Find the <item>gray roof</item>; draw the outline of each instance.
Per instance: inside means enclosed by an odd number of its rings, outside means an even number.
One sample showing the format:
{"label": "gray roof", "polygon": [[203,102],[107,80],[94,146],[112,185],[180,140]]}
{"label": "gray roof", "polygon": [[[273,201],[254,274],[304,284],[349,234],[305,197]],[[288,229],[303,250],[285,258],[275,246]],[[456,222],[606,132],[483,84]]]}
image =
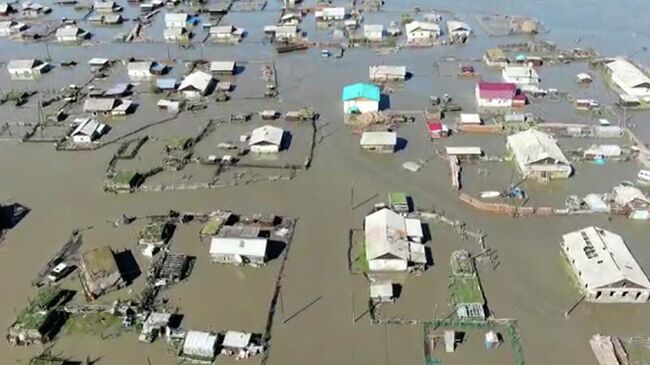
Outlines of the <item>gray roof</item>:
{"label": "gray roof", "polygon": [[57,29],[56,34],[57,37],[75,37],[84,31],[82,29],[76,26],[72,25],[68,25]]}
{"label": "gray roof", "polygon": [[116,99],[110,98],[86,98],[83,106],[83,110],[87,112],[104,111],[111,111],[114,107],[116,103]]}
{"label": "gray roof", "polygon": [[566,165],[570,165],[570,163],[561,150],[554,139],[548,134],[534,129],[530,129],[525,131],[517,133],[507,137],[508,145],[512,150],[518,163],[522,166],[528,165],[543,161],[550,158],[558,164]]}
{"label": "gray roof", "polygon": [[33,59],[21,59],[17,60],[11,60],[7,65],[7,69],[11,70],[14,69],[30,69],[30,70],[36,66],[37,62],[37,60]]}
{"label": "gray roof", "polygon": [[102,125],[93,119],[88,118],[79,124],[71,134],[71,136],[82,135],[88,136],[92,136]]}
{"label": "gray roof", "polygon": [[212,61],[210,64],[210,71],[217,72],[231,72],[235,70],[236,62],[234,61]]}
{"label": "gray roof", "polygon": [[212,76],[202,71],[196,71],[191,74],[185,77],[182,81],[178,89],[181,91],[193,88],[200,91],[205,91],[209,87],[210,83],[214,80]]}

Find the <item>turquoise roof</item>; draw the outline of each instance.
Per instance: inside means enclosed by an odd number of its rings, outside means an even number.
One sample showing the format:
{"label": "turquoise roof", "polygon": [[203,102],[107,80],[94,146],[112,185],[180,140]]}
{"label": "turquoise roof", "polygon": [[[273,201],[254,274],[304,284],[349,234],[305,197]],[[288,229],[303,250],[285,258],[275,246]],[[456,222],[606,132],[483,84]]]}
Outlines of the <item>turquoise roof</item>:
{"label": "turquoise roof", "polygon": [[343,101],[347,101],[359,98],[364,98],[377,101],[380,101],[380,88],[374,84],[362,83],[356,83],[354,84],[348,85],[343,88],[342,99]]}

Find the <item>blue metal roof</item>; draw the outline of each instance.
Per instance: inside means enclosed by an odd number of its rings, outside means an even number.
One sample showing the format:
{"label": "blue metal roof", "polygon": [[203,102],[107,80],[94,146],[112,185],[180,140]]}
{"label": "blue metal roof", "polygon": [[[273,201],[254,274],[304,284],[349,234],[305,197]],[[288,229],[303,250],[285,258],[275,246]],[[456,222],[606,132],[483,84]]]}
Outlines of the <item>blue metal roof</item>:
{"label": "blue metal roof", "polygon": [[343,101],[347,101],[355,99],[362,98],[368,99],[376,101],[380,101],[380,88],[374,84],[362,83],[357,83],[348,85],[343,88],[342,99]]}

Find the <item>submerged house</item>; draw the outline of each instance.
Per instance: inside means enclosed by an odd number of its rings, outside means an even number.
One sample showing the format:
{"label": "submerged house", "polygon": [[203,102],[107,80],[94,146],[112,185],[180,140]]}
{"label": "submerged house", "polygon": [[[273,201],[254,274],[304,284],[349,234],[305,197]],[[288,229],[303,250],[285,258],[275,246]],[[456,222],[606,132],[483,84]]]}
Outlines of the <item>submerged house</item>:
{"label": "submerged house", "polygon": [[166,13],[164,17],[164,23],[166,28],[182,28],[186,27],[189,17],[187,13]]}
{"label": "submerged house", "polygon": [[414,21],[405,25],[405,30],[408,44],[409,43],[415,44],[420,43],[426,43],[438,38],[441,34],[440,26],[438,24],[429,22]]}
{"label": "submerged house", "polygon": [[381,96],[380,89],[379,87],[373,84],[363,83],[356,83],[344,87],[342,93],[343,109],[345,114],[354,113],[360,113],[375,112],[379,110],[379,104]]}
{"label": "submerged house", "polygon": [[35,77],[40,75],[48,71],[51,67],[51,65],[47,63],[40,60],[34,59],[23,59],[19,60],[11,60],[7,65],[7,70],[12,78],[31,77]]}
{"label": "submerged house", "polygon": [[650,79],[640,69],[630,62],[622,58],[616,60],[607,64],[606,67],[613,83],[622,90],[629,96],[635,97],[641,99],[650,99]]}
{"label": "submerged house", "polygon": [[93,300],[103,295],[119,289],[127,285],[119,269],[112,250],[108,245],[85,252],[81,257],[80,264],[81,273],[80,278],[86,295],[89,300]]}
{"label": "submerged house", "polygon": [[531,67],[527,66],[517,65],[509,65],[504,67],[502,71],[502,77],[504,81],[509,83],[513,83],[517,85],[535,85],[539,84],[540,80],[538,75],[535,69]]}
{"label": "submerged house", "polygon": [[208,95],[214,88],[216,81],[211,75],[202,71],[195,71],[183,79],[178,87],[178,91],[182,92],[186,98],[198,98],[202,96]]}
{"label": "submerged house", "polygon": [[447,35],[450,40],[458,40],[464,42],[471,34],[472,30],[468,24],[459,21],[449,20],[447,23]]}
{"label": "submerged house", "polygon": [[517,86],[513,83],[487,82],[480,82],[476,84],[475,94],[478,107],[495,108],[511,108],[517,92]]}
{"label": "submerged house", "polygon": [[248,265],[257,267],[265,264],[267,258],[268,240],[264,238],[244,238],[222,237],[213,237],[211,241],[209,252],[213,262],[238,265]]}
{"label": "submerged house", "polygon": [[496,67],[504,67],[508,65],[509,61],[505,53],[502,49],[498,48],[491,48],[493,49],[488,49],[485,53],[483,57],[484,61],[487,66]]}
{"label": "submerged house", "polygon": [[90,143],[101,137],[105,130],[106,126],[100,123],[93,119],[89,118],[83,118],[79,123],[75,129],[71,132],[70,137],[74,143],[79,144]]}
{"label": "submerged house", "polygon": [[231,75],[235,74],[236,68],[236,61],[212,61],[210,64],[210,72],[220,75]]}
{"label": "submerged house", "polygon": [[181,349],[178,356],[182,359],[185,359],[191,362],[212,363],[216,356],[218,336],[210,332],[188,331],[185,336]]}
{"label": "submerged house", "polygon": [[282,25],[276,27],[274,32],[275,40],[278,42],[290,42],[295,41],[298,37],[298,29],[297,25]]}
{"label": "submerged house", "polygon": [[134,61],[127,64],[127,72],[129,77],[133,79],[140,79],[147,78],[152,76],[152,70],[155,62],[149,61]]}
{"label": "submerged house", "polygon": [[121,6],[119,6],[113,1],[95,1],[93,4],[93,9],[98,12],[103,13],[110,13],[117,12],[122,10]]}
{"label": "submerged house", "polygon": [[369,41],[373,42],[382,41],[384,37],[384,26],[380,24],[365,24],[363,27],[364,38]]}
{"label": "submerged house", "polygon": [[370,81],[376,82],[387,81],[402,81],[406,80],[407,75],[406,66],[377,65],[375,66],[369,66],[369,77]]}
{"label": "submerged house", "polygon": [[95,115],[105,115],[110,114],[113,110],[119,104],[117,99],[113,98],[85,98],[83,106],[83,111]]}
{"label": "submerged house", "polygon": [[412,269],[424,269],[427,263],[426,253],[423,245],[419,243],[409,242],[406,223],[406,219],[402,216],[389,209],[385,208],[368,215],[365,219],[365,252],[368,263],[369,270],[373,272],[387,272],[406,271]]}
{"label": "submerged house", "polygon": [[317,21],[345,20],[346,16],[346,9],[343,7],[326,7],[315,11],[315,17]]}
{"label": "submerged house", "polygon": [[60,307],[68,298],[66,291],[56,288],[47,288],[39,291],[34,299],[30,301],[28,306],[19,312],[14,322],[7,330],[6,340],[13,346],[26,346],[34,344],[46,344],[53,338],[64,323],[66,319],[66,315]]}
{"label": "submerged house", "polygon": [[0,37],[7,37],[20,32],[27,29],[28,27],[26,24],[11,20],[6,21],[0,21]]}
{"label": "submerged house", "polygon": [[210,27],[209,32],[209,36],[213,39],[219,42],[239,42],[243,37],[245,32],[244,29],[238,28],[234,26],[230,25],[222,25],[218,26],[214,26]]}
{"label": "submerged house", "polygon": [[56,32],[56,38],[58,42],[66,43],[69,42],[77,42],[86,39],[91,35],[89,33],[75,25],[65,25],[65,26],[58,28]]}
{"label": "submerged house", "polygon": [[395,132],[381,131],[370,131],[368,132],[363,132],[360,141],[360,146],[366,151],[384,153],[394,153],[397,143],[397,135]]}
{"label": "submerged house", "polygon": [[563,252],[578,281],[587,301],[601,303],[646,303],[650,298],[650,282],[644,272],[635,259],[620,235],[594,226],[586,228],[563,235],[561,244]]}
{"label": "submerged house", "polygon": [[530,177],[542,180],[548,180],[562,178],[568,178],[572,172],[572,167],[570,163],[563,153],[553,137],[546,133],[534,129],[530,129],[525,131],[514,134],[507,137],[507,145],[513,154],[517,165],[524,177]]}
{"label": "submerged house", "polygon": [[263,126],[253,130],[249,142],[249,146],[252,153],[276,153],[280,151],[284,135],[284,130],[281,128],[269,125]]}
{"label": "submerged house", "polygon": [[620,185],[613,188],[614,202],[620,207],[621,207],[628,218],[633,219],[645,220],[650,219],[650,201],[641,190],[632,186]]}

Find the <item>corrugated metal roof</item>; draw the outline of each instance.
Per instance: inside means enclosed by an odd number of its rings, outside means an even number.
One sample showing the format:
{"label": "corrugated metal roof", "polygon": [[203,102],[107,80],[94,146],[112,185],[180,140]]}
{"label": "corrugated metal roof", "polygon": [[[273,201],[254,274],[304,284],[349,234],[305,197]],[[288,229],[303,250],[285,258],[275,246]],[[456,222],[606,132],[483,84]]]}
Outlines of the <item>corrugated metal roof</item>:
{"label": "corrugated metal roof", "polygon": [[250,138],[249,145],[251,146],[262,143],[275,145],[280,146],[282,142],[284,131],[283,129],[275,126],[266,125],[261,127],[260,127],[253,130]]}
{"label": "corrugated metal roof", "polygon": [[507,137],[507,143],[513,152],[518,163],[522,166],[533,164],[550,158],[558,164],[566,165],[570,165],[570,163],[561,150],[554,139],[548,134],[534,129],[530,129],[525,131],[517,133]]}
{"label": "corrugated metal roof", "polygon": [[208,332],[188,331],[183,344],[183,354],[203,358],[213,358],[215,354],[217,342],[217,335]]}
{"label": "corrugated metal roof", "polygon": [[362,83],[356,83],[354,84],[348,85],[343,88],[342,99],[343,101],[347,101],[356,99],[363,98],[376,101],[380,101],[380,88],[374,84]]}
{"label": "corrugated metal roof", "polygon": [[618,59],[607,64],[606,67],[623,83],[628,87],[632,88],[641,87],[650,88],[650,79],[640,70],[636,66],[624,59]]}
{"label": "corrugated metal roof", "polygon": [[182,81],[179,87],[179,91],[181,91],[192,88],[196,89],[203,92],[209,87],[210,83],[214,80],[211,75],[202,71],[196,71],[191,74],[185,77]]}
{"label": "corrugated metal roof", "polygon": [[265,258],[267,250],[268,243],[267,239],[261,238],[235,238],[213,237],[211,241],[209,253],[212,255],[238,255]]}
{"label": "corrugated metal roof", "polygon": [[362,146],[376,146],[380,145],[385,146],[395,146],[397,142],[397,134],[394,132],[364,132],[361,137],[360,144]]}

